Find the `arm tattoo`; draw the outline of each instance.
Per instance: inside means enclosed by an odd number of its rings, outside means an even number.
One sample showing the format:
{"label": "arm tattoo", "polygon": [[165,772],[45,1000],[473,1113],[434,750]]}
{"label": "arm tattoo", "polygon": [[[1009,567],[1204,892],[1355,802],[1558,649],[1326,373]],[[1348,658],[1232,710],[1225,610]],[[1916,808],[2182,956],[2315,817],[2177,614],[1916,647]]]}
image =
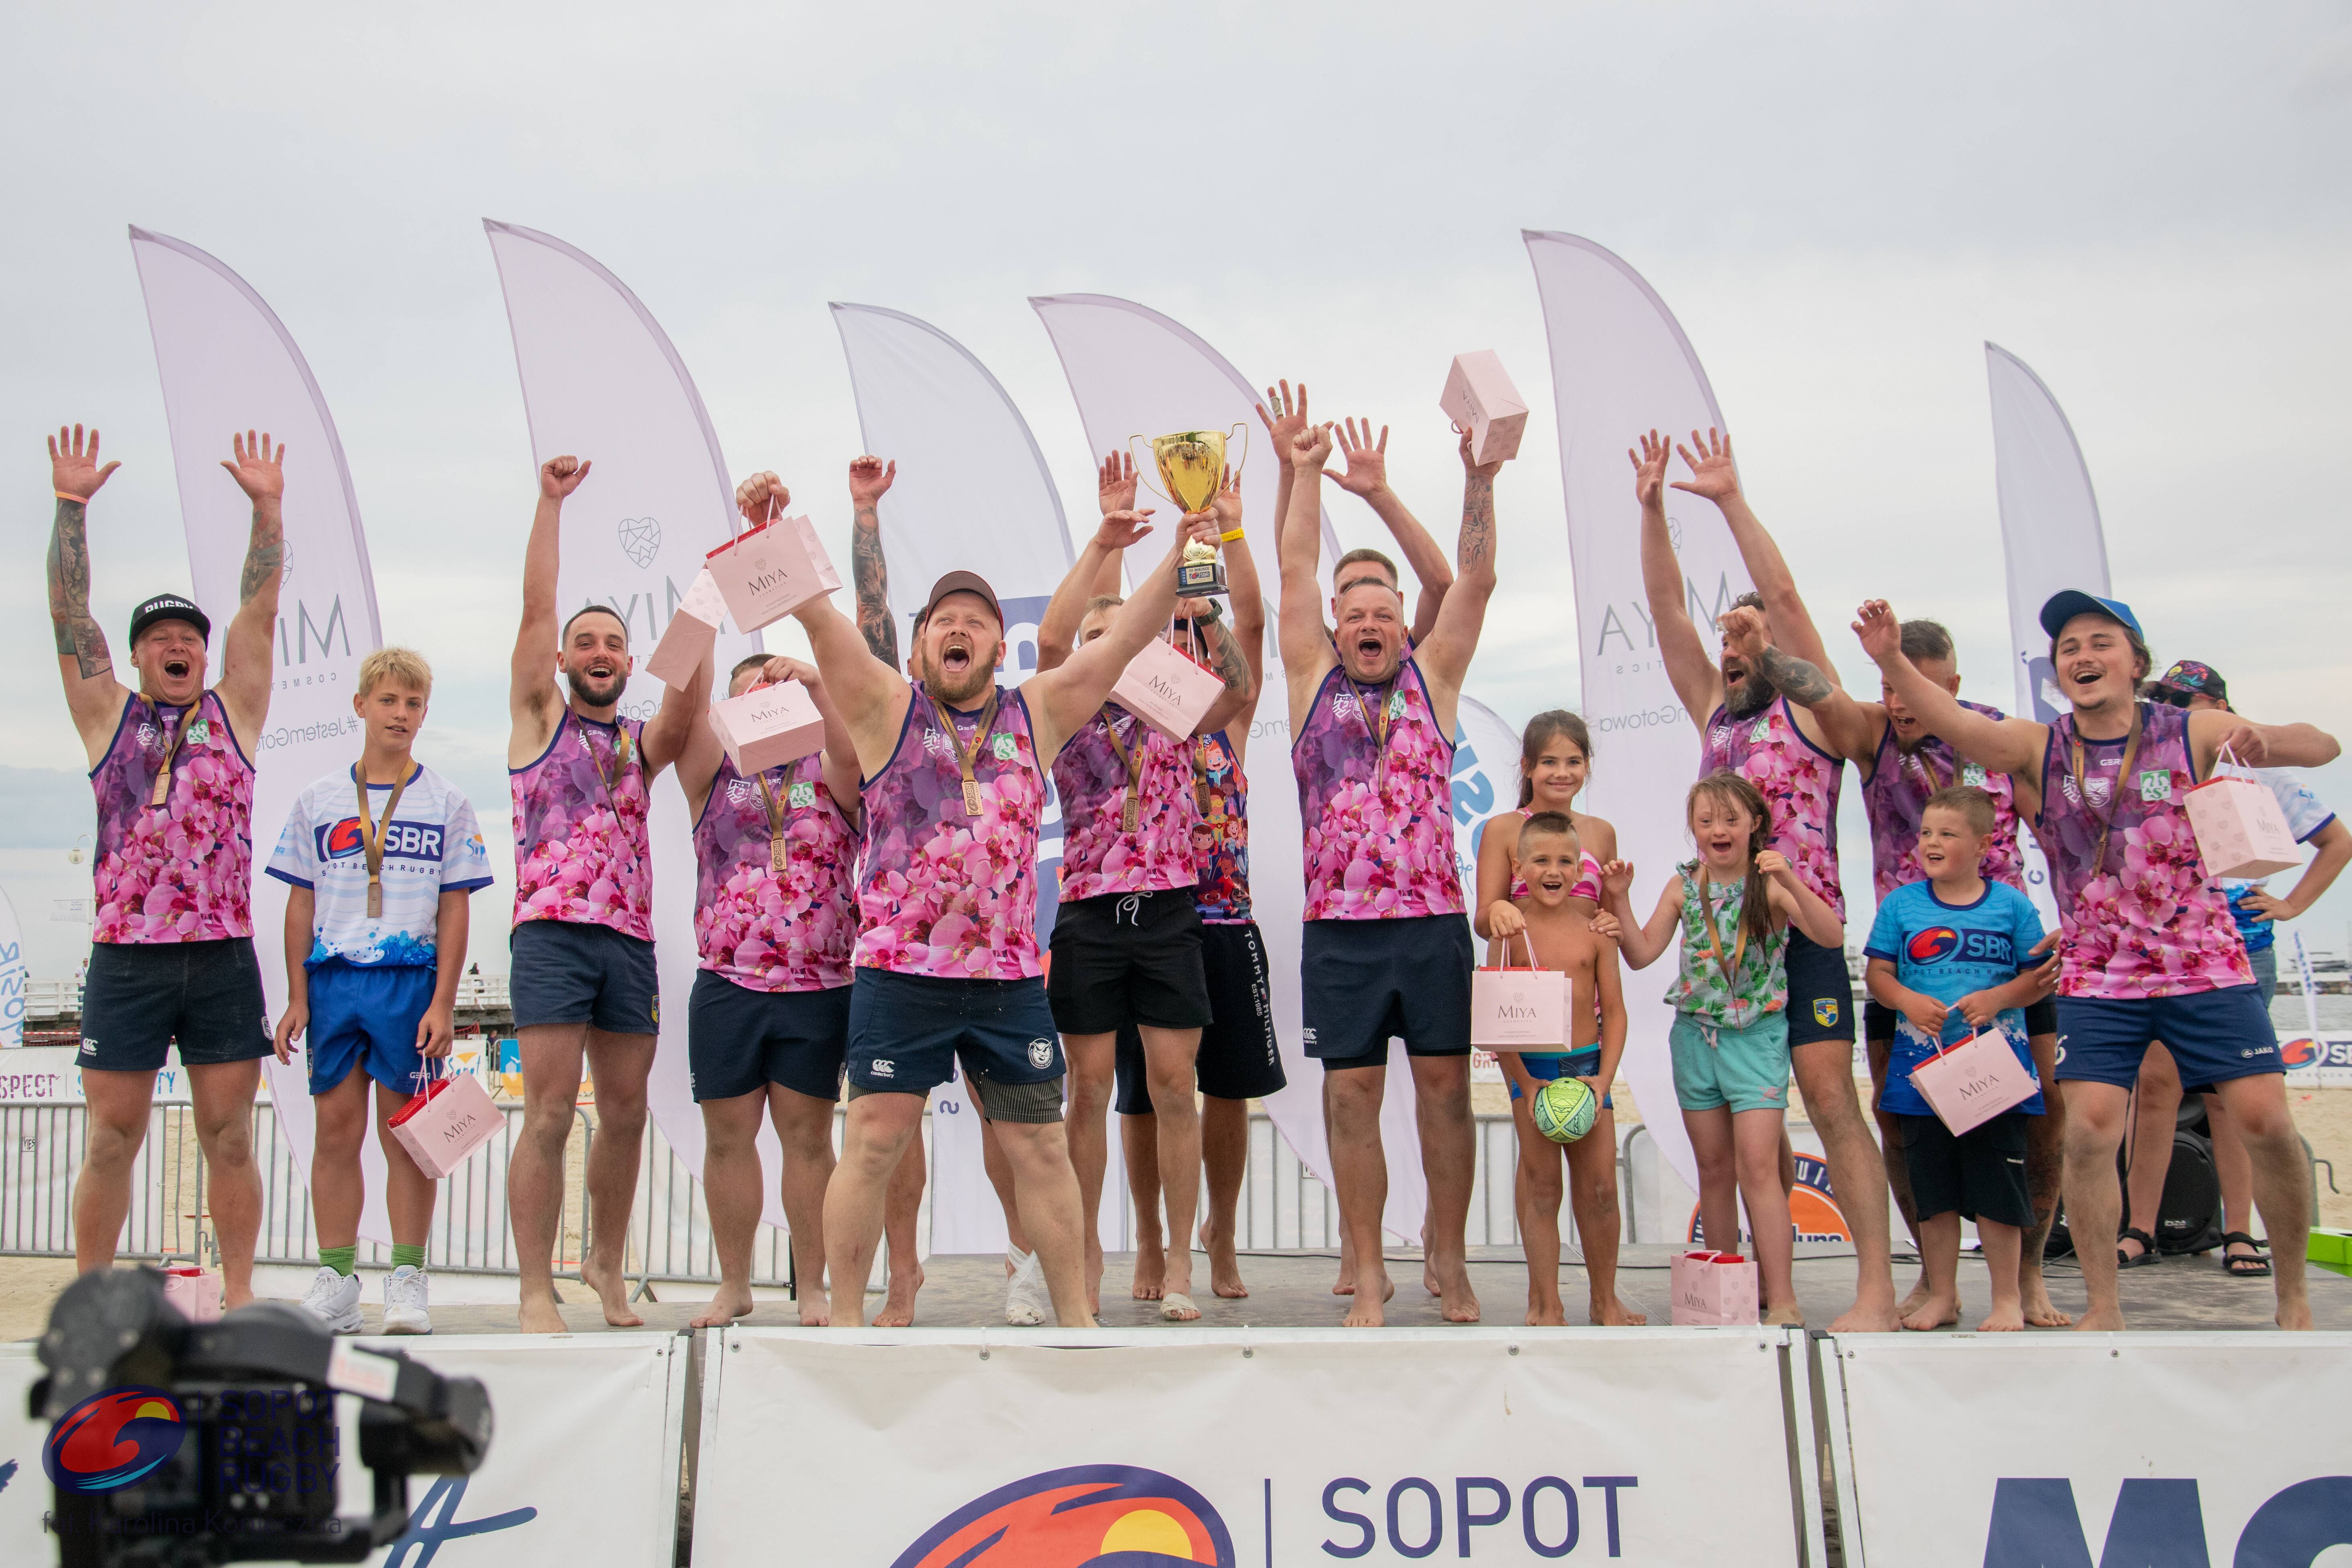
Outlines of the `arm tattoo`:
{"label": "arm tattoo", "polygon": [[239,605],[245,605],[266,584],[276,578],[283,567],[284,551],[281,519],[266,515],[258,506],[254,513],[254,529],[240,578]]}
{"label": "arm tattoo", "polygon": [[1760,670],[1777,689],[1801,706],[1811,706],[1826,699],[1832,690],[1832,684],[1819,668],[1809,661],[1768,646],[1759,662]]}
{"label": "arm tattoo", "polygon": [[89,612],[89,567],[86,538],[87,503],[58,499],[47,562],[48,589],[57,654],[77,658],[79,678],[86,680],[111,671],[110,652],[103,633]]}
{"label": "arm tattoo", "polygon": [[1249,666],[1238,641],[1224,619],[1221,618],[1210,626],[1209,632],[1212,658],[1216,671],[1228,690],[1246,690],[1250,679]]}
{"label": "arm tattoo", "polygon": [[1465,568],[1491,562],[1494,542],[1493,484],[1491,478],[1474,474],[1467,479],[1457,561]]}
{"label": "arm tattoo", "polygon": [[852,542],[853,575],[857,602],[856,622],[873,656],[896,670],[899,663],[897,635],[887,599],[887,575],[876,507],[867,504],[857,506],[853,521]]}

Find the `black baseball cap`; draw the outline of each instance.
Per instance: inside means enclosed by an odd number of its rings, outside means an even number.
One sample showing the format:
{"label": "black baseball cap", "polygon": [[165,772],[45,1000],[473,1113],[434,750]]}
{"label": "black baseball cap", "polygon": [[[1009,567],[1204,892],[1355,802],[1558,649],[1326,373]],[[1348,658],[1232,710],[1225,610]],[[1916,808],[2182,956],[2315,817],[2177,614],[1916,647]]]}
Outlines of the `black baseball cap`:
{"label": "black baseball cap", "polygon": [[177,620],[194,625],[200,636],[209,639],[210,621],[199,606],[185,597],[165,593],[150,598],[135,607],[130,625],[130,639],[134,645],[146,629],[162,621]]}
{"label": "black baseball cap", "polygon": [[2223,678],[2208,665],[2195,660],[2180,660],[2170,666],[2148,689],[2151,694],[2160,692],[2177,694],[2181,697],[2203,696],[2227,702],[2227,687]]}
{"label": "black baseball cap", "polygon": [[969,593],[983,598],[1003,627],[1003,616],[998,599],[990,584],[980,574],[968,571],[959,570],[946,573],[935,584],[916,623],[920,626],[945,597],[956,593]]}

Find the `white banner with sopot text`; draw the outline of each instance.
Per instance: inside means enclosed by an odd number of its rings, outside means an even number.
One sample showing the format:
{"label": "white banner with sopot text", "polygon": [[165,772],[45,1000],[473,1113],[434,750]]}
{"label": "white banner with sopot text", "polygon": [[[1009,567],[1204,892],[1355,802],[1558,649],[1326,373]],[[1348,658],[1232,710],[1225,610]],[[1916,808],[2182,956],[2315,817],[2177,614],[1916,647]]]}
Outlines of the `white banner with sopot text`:
{"label": "white banner with sopot text", "polygon": [[2352,1554],[2352,1334],[2153,1333],[1879,1335],[1822,1340],[1824,1404],[1849,1568],[2323,1568]]}
{"label": "white banner with sopot text", "polygon": [[1800,1562],[1801,1503],[1783,1400],[1783,1357],[1803,1357],[1803,1340],[1780,1330],[1603,1330],[1569,1333],[1468,1328],[1376,1332],[1329,1331],[1001,1333],[717,1330],[706,1358],[695,1526],[697,1568],[766,1568],[784,1531],[796,1562],[917,1568],[1077,1568],[1083,1564],[1302,1564],[1340,1559],[1381,1564],[1428,1558],[1503,1565],[1560,1559],[1760,1568]]}

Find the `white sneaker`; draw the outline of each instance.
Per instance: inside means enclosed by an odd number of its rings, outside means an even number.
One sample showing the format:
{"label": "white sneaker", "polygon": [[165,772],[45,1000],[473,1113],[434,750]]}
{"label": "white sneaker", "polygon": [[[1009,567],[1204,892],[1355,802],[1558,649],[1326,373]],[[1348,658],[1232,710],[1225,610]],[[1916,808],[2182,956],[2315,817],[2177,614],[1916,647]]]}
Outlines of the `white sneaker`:
{"label": "white sneaker", "polygon": [[408,1265],[395,1268],[385,1279],[383,1287],[384,1311],[383,1331],[386,1334],[429,1334],[434,1331],[428,1311],[428,1278],[425,1272]]}
{"label": "white sneaker", "polygon": [[364,1327],[360,1304],[362,1286],[357,1275],[343,1276],[329,1266],[320,1266],[301,1304],[334,1333],[360,1333]]}
{"label": "white sneaker", "polygon": [[1038,1326],[1047,1321],[1050,1300],[1042,1277],[1042,1266],[1034,1254],[1009,1248],[1006,1258],[1014,1267],[1008,1282],[1005,1319],[1010,1326]]}

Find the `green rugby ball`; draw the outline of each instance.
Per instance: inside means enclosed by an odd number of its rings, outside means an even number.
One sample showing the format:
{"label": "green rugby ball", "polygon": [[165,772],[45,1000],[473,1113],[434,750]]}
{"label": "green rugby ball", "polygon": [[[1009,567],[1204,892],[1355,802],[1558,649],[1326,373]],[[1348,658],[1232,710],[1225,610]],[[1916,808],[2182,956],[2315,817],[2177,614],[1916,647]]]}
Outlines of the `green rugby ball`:
{"label": "green rugby ball", "polygon": [[1552,1141],[1562,1143],[1577,1142],[1591,1130],[1600,1108],[1599,1098],[1581,1079],[1562,1078],[1545,1083],[1535,1095],[1530,1111],[1537,1129]]}

